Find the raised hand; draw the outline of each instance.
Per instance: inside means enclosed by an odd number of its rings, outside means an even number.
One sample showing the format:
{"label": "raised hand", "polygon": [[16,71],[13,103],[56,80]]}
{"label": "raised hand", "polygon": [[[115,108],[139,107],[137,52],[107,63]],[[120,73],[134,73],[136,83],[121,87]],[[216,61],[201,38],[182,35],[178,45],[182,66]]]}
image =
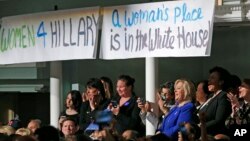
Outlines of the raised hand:
{"label": "raised hand", "polygon": [[236,95],[230,92],[227,94],[227,96],[228,98],[231,103],[232,112],[231,116],[233,116],[235,113],[237,108],[241,107],[240,106],[238,99]]}

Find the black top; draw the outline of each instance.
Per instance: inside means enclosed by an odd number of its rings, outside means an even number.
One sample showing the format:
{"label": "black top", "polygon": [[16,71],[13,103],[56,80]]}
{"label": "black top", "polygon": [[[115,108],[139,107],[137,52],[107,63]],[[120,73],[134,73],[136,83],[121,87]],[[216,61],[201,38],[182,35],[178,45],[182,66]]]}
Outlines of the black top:
{"label": "black top", "polygon": [[74,120],[74,122],[75,120],[78,125],[79,125],[79,121],[80,117],[79,113],[73,115],[69,115],[65,112],[67,111],[65,110],[61,112],[59,118],[62,116],[65,116]]}
{"label": "black top", "polygon": [[[117,120],[115,127],[118,132],[118,133],[122,134],[124,131],[129,129],[139,131],[137,132],[141,132],[142,127],[141,124],[141,120],[139,116],[140,110],[137,105],[137,101],[136,103],[137,97],[134,95],[132,95],[132,97],[120,107],[119,115],[115,116],[116,122]],[[119,104],[120,98],[120,97],[119,97],[116,99]]]}
{"label": "black top", "polygon": [[106,100],[101,103],[100,104],[95,110],[91,111],[91,107],[90,106],[89,101],[86,101],[82,103],[80,111],[80,127],[83,131],[87,128],[89,124],[95,121],[95,116],[98,111],[102,111],[102,110],[106,109],[109,103],[109,102],[110,101]]}

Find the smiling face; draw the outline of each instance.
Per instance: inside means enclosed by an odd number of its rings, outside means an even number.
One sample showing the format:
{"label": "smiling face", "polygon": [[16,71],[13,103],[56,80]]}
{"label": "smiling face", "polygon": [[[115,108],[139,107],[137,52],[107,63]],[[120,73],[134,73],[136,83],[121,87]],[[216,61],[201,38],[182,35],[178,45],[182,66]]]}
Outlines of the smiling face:
{"label": "smiling face", "polygon": [[117,83],[116,89],[118,94],[119,94],[120,97],[126,97],[131,96],[132,90],[131,91],[131,86],[126,86],[126,82],[122,80],[118,80]]}
{"label": "smiling face", "polygon": [[239,88],[239,97],[244,99],[248,97],[250,97],[250,86],[248,85],[244,82],[243,82],[241,86]]}
{"label": "smiling face", "polygon": [[74,135],[77,131],[77,127],[74,122],[70,120],[67,120],[63,122],[62,127],[62,132],[64,135],[65,136]]}
{"label": "smiling face", "polygon": [[208,90],[211,92],[216,92],[216,91],[221,89],[221,85],[224,83],[221,81],[220,82],[220,77],[218,72],[213,72],[209,75],[208,84]]}
{"label": "smiling face", "polygon": [[176,83],[175,86],[175,92],[174,90],[175,94],[175,101],[178,103],[180,103],[184,101],[185,97],[185,92],[183,86],[183,82],[180,81]]}
{"label": "smiling face", "polygon": [[101,96],[99,90],[96,88],[92,87],[88,87],[87,90],[87,95],[89,100],[95,102],[93,103],[99,104],[100,100],[101,100]]}

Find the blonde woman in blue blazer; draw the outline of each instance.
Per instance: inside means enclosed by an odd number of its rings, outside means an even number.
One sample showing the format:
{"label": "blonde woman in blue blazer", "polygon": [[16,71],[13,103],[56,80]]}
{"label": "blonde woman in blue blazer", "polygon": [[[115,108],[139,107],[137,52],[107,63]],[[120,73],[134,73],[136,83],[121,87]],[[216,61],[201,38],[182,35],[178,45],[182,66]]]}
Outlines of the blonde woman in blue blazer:
{"label": "blonde woman in blue blazer", "polygon": [[178,134],[180,125],[185,122],[193,122],[193,117],[195,109],[195,106],[192,101],[193,101],[195,93],[195,88],[194,84],[190,81],[185,79],[179,79],[175,81],[175,87],[174,85],[175,91],[175,96],[176,106],[172,108],[168,114],[164,119],[161,127],[159,128],[157,133],[162,133],[166,135],[172,139],[172,140],[177,141],[178,139]]}

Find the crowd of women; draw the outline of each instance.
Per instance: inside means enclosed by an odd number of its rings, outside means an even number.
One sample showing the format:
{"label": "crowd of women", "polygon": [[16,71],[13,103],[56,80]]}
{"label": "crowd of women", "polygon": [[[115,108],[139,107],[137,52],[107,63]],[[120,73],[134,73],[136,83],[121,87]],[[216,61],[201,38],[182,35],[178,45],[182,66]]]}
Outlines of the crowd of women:
{"label": "crowd of women", "polygon": [[[27,139],[26,135],[37,135],[29,140],[48,141],[52,141],[63,140],[67,141],[76,140],[109,140],[113,141],[120,140],[155,140],[188,141],[194,141],[199,140],[203,141],[214,140],[235,140],[235,131],[238,129],[248,129],[250,125],[250,79],[244,79],[241,81],[238,76],[231,74],[225,69],[221,67],[214,67],[209,72],[208,80],[202,80],[195,85],[195,83],[185,78],[181,78],[174,81],[168,81],[161,85],[156,93],[156,104],[145,100],[145,96],[138,96],[134,90],[135,79],[128,75],[120,75],[116,82],[116,94],[113,90],[113,83],[108,77],[94,78],[89,79],[86,85],[86,89],[82,94],[77,90],[73,90],[68,92],[65,102],[65,110],[62,111],[59,118],[59,128],[57,129],[51,126],[41,126],[41,121],[36,119],[31,121],[27,127],[14,130],[10,132],[5,130],[10,125],[4,125],[0,127],[1,136],[0,141],[6,139],[18,141],[25,137]],[[149,136],[145,136],[146,119],[155,127],[155,135]],[[35,125],[31,126],[32,122]]]}

